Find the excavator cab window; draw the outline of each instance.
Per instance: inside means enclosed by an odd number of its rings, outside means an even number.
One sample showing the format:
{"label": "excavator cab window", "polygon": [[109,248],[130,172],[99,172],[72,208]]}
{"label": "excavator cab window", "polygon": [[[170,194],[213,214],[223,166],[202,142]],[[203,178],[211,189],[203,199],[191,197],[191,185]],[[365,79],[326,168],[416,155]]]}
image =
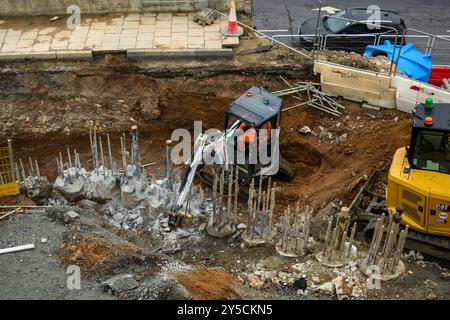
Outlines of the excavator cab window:
{"label": "excavator cab window", "polygon": [[419,169],[435,171],[450,174],[450,137],[449,132],[432,130],[417,130],[414,138],[413,138],[411,151],[412,163],[413,167]]}

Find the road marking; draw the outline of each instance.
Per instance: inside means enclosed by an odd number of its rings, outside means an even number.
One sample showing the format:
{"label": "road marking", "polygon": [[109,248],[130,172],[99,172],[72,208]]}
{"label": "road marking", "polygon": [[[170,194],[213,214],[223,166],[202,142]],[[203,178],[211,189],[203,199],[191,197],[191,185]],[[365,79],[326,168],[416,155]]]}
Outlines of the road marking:
{"label": "road marking", "polygon": [[[325,6],[327,7],[322,7],[321,10],[322,11],[326,12],[330,14],[333,14],[339,11],[341,11],[341,9],[336,8],[329,6]],[[317,9],[312,9],[312,11],[319,11],[319,8],[315,8]]]}
{"label": "road marking", "polygon": [[259,30],[257,31],[264,32],[287,32],[290,30],[286,29],[273,29],[271,30]]}

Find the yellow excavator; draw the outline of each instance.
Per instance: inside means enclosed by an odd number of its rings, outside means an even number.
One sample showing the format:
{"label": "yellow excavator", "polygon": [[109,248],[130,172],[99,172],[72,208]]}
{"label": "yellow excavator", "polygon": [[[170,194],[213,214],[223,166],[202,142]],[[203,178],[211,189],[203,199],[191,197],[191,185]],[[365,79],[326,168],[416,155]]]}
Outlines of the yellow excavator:
{"label": "yellow excavator", "polygon": [[368,205],[358,209],[370,219],[365,231],[367,239],[371,237],[369,231],[373,231],[376,219],[373,213],[386,212],[397,212],[401,214],[401,223],[409,226],[407,248],[414,249],[426,254],[450,261],[450,128],[450,104],[439,103],[434,104],[432,98],[427,98],[424,104],[419,104],[413,115],[412,135],[409,146],[400,148],[395,153],[389,171],[385,197],[367,188],[365,193],[372,199]]}

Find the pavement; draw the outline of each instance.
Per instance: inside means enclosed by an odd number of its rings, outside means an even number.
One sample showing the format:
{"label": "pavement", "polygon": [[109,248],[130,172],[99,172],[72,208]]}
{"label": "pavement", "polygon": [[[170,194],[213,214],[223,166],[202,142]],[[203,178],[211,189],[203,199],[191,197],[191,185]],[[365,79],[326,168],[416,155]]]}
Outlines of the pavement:
{"label": "pavement", "polygon": [[66,25],[66,17],[51,23],[48,17],[9,17],[0,19],[0,55],[11,54],[28,54],[60,52],[134,50],[138,49],[159,50],[219,50],[225,47],[234,45],[239,42],[236,37],[222,37],[221,32],[221,27],[226,25],[227,21],[222,16],[214,24],[207,26],[201,26],[192,20],[194,13],[146,13],[142,14],[114,14],[103,16],[83,16],[81,20],[81,27],[74,30],[69,30]]}
{"label": "pavement", "polygon": [[[448,19],[448,13],[450,9],[450,2],[447,0],[435,0],[431,1],[415,0],[399,0],[395,1],[385,0],[322,0],[323,6],[329,6],[340,9],[352,7],[366,7],[370,5],[377,5],[384,9],[388,9],[398,11],[405,21],[407,27],[425,31],[429,33],[450,36],[450,19]],[[307,19],[317,17],[317,11],[312,10],[319,7],[318,1],[314,0],[274,0],[270,1],[262,0],[253,0],[253,23],[259,30],[288,30],[284,31],[267,32],[269,35],[280,34],[297,34],[298,26]],[[450,44],[440,40],[437,40],[432,56],[434,64],[445,64],[450,65]]]}

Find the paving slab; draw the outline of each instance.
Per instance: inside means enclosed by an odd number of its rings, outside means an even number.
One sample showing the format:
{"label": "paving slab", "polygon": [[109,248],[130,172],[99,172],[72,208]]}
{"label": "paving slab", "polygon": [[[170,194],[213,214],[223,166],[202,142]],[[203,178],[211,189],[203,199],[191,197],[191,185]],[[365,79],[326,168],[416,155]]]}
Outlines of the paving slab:
{"label": "paving slab", "polygon": [[155,35],[153,45],[154,43],[154,48],[170,48],[171,38],[172,37],[162,37],[156,36]]}
{"label": "paving slab", "polygon": [[172,33],[183,33],[188,32],[188,25],[186,24],[174,24],[176,25],[172,25],[172,30],[171,28]]}
{"label": "paving slab", "polygon": [[162,21],[171,21],[173,16],[172,13],[158,13],[156,17],[157,20]]}
{"label": "paving slab", "polygon": [[161,29],[166,28],[170,29],[172,26],[172,22],[169,20],[156,20],[155,27],[157,29]]}
{"label": "paving slab", "polygon": [[[62,26],[46,26],[38,27],[24,22],[22,27],[20,27],[21,20],[18,16],[16,21],[6,22],[0,26],[0,55],[7,55],[7,59],[12,59],[12,53],[17,53],[17,59],[21,58],[28,53],[31,55],[35,53],[74,52],[80,51],[82,56],[89,51],[99,51],[148,50],[167,51],[174,55],[180,55],[180,51],[187,50],[187,56],[198,56],[195,52],[201,52],[199,55],[205,55],[207,50],[215,51],[224,47],[232,47],[239,44],[239,39],[234,37],[221,37],[221,27],[227,25],[227,20],[220,18],[213,25],[202,26],[193,21],[194,13],[157,13],[147,12],[142,14],[116,14],[105,16],[88,16],[81,21],[81,27],[74,30],[69,30]],[[75,55],[68,54],[67,57]]]}

